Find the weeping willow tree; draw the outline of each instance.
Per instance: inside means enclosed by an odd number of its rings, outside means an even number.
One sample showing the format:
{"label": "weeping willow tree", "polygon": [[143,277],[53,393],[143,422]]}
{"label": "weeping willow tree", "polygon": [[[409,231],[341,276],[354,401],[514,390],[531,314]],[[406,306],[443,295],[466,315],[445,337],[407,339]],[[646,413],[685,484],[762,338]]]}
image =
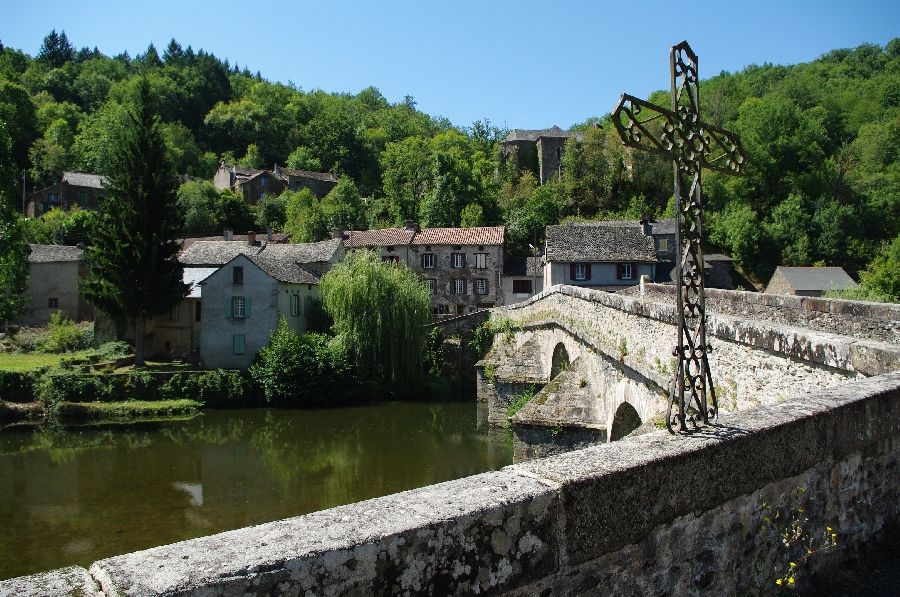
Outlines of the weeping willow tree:
{"label": "weeping willow tree", "polygon": [[421,376],[427,324],[430,320],[430,294],[427,288],[405,264],[383,262],[375,252],[360,250],[350,253],[343,263],[339,264],[321,279],[320,292],[325,310],[334,320],[334,329],[348,350],[360,379],[377,382],[387,382],[399,389],[406,387]]}

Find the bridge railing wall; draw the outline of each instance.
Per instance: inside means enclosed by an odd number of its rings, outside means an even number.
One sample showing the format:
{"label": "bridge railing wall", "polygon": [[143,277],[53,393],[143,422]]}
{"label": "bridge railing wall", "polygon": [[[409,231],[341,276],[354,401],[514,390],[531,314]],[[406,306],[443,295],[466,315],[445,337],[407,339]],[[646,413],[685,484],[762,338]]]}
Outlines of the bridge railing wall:
{"label": "bridge railing wall", "polygon": [[834,545],[798,561],[799,584],[812,575],[837,569],[836,564],[871,542],[892,534],[900,515],[900,373],[891,373],[812,393],[802,398],[723,416],[718,425],[688,436],[673,436],[663,431],[513,466],[505,469],[298,517],[101,560],[86,570],[75,568],[0,582],[0,595],[69,594],[76,587],[85,595],[203,595],[268,594],[365,595],[550,595],[592,594],[740,595],[760,580],[759,563],[773,556],[787,568],[788,554],[779,552],[778,531],[762,519],[770,513],[762,504],[781,505],[805,520],[803,530],[809,537],[834,537]]}

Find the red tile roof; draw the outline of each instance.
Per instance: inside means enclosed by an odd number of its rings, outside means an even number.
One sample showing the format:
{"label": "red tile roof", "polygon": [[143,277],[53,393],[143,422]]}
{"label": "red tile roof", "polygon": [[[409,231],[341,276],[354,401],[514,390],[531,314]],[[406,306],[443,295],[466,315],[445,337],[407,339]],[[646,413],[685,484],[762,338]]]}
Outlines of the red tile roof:
{"label": "red tile roof", "polygon": [[352,248],[375,246],[400,246],[409,244],[415,232],[404,228],[388,228],[388,229],[357,231],[344,231],[343,236],[343,242],[345,247]]}
{"label": "red tile roof", "polygon": [[424,229],[416,233],[412,243],[416,245],[494,245],[503,244],[505,240],[505,228],[501,226],[493,227],[453,228],[434,228]]}

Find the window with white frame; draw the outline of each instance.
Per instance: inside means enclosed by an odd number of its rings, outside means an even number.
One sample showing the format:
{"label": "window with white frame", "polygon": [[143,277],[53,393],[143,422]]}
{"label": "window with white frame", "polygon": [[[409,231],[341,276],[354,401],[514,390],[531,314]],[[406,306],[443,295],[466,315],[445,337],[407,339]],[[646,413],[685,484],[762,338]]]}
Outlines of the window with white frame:
{"label": "window with white frame", "polygon": [[467,284],[465,279],[453,279],[453,294],[466,294],[466,288]]}
{"label": "window with white frame", "polygon": [[487,267],[486,263],[487,253],[475,253],[475,268],[479,269],[483,269]]}
{"label": "window with white frame", "polygon": [[236,318],[244,318],[246,311],[246,302],[244,297],[232,297],[231,303],[232,309],[231,317]]}
{"label": "window with white frame", "polygon": [[434,295],[436,291],[437,285],[437,280],[435,279],[426,279],[425,282],[426,286],[431,294]]}
{"label": "window with white frame", "polygon": [[668,249],[668,239],[660,239],[659,242],[659,251],[667,251]]}
{"label": "window with white frame", "polygon": [[632,279],[632,264],[628,263],[628,264],[621,264],[622,279],[628,280]]}
{"label": "window with white frame", "polygon": [[435,253],[425,253],[423,256],[423,269],[431,269],[435,268]]}
{"label": "window with white frame", "polygon": [[170,309],[166,314],[166,321],[179,321],[179,308],[176,304],[176,306]]}
{"label": "window with white frame", "polygon": [[292,316],[300,316],[300,296],[297,294],[292,294],[290,297],[290,312]]}
{"label": "window with white frame", "polygon": [[487,294],[487,279],[475,279],[475,293],[479,295],[483,295]]}
{"label": "window with white frame", "polygon": [[464,268],[466,264],[466,255],[463,253],[451,253],[452,267],[455,268]]}
{"label": "window with white frame", "polygon": [[57,194],[48,194],[48,201],[52,203],[58,203],[59,201],[59,195]]}
{"label": "window with white frame", "polygon": [[586,280],[586,264],[575,264],[575,280]]}

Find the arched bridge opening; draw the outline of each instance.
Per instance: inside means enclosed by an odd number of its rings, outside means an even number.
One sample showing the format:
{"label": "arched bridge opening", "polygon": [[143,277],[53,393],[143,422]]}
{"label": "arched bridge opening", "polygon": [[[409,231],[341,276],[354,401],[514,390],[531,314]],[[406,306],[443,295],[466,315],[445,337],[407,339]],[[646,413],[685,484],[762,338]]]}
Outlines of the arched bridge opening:
{"label": "arched bridge opening", "polygon": [[609,441],[616,441],[623,438],[641,426],[642,421],[636,409],[629,402],[623,402],[617,409],[614,414],[613,421],[609,436]]}
{"label": "arched bridge opening", "polygon": [[569,368],[570,364],[570,358],[567,350],[565,346],[561,341],[555,347],[552,356],[551,365],[550,380],[554,379],[561,373]]}

